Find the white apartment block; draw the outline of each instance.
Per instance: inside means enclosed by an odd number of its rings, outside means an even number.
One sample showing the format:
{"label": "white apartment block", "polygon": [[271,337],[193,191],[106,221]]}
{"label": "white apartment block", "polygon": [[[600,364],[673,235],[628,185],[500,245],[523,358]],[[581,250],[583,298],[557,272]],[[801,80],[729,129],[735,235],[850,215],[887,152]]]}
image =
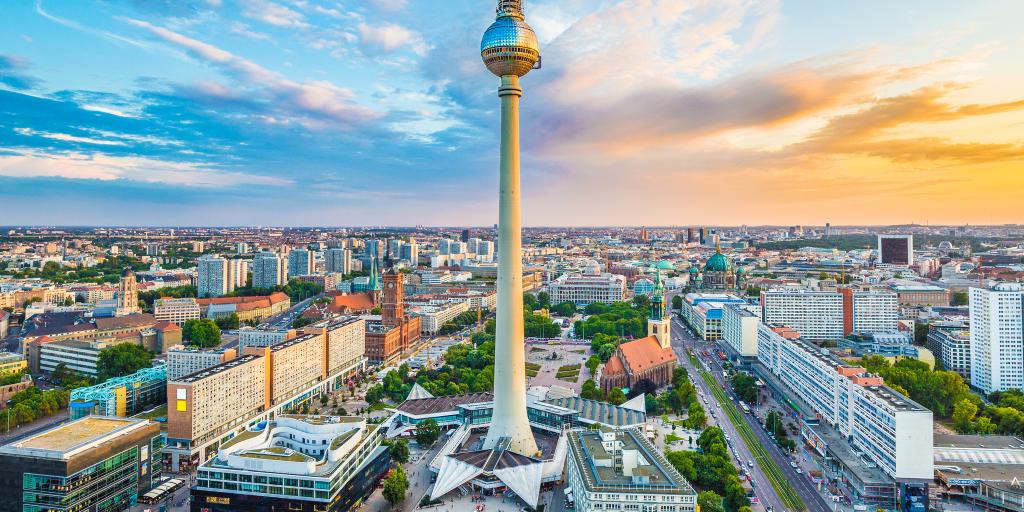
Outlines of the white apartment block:
{"label": "white apartment block", "polygon": [[724,304],[722,318],[722,338],[734,353],[741,357],[750,358],[757,356],[758,326],[760,322],[760,316],[756,306],[741,304]]}
{"label": "white apartment block", "polygon": [[285,341],[293,331],[287,330],[259,330],[247,327],[238,330],[239,341],[238,342],[238,350],[241,354],[246,347],[267,347]]}
{"label": "white apartment block", "polygon": [[287,282],[287,268],[285,259],[275,253],[267,251],[261,251],[255,255],[252,264],[252,287],[259,289],[271,289],[276,286],[283,285]]}
{"label": "white apartment block", "polygon": [[970,288],[970,366],[971,386],[987,394],[996,391],[1024,388],[1024,325],[1024,289],[1018,283],[1002,283],[990,289]]}
{"label": "white apartment block", "polygon": [[566,273],[549,283],[548,288],[552,305],[567,301],[573,301],[580,308],[595,302],[608,303],[622,301],[625,295],[626,285],[626,280],[624,276],[607,273],[596,274]]}
{"label": "white apartment block", "polygon": [[783,383],[786,389],[814,409],[816,416],[843,435],[855,450],[859,451],[893,479],[933,480],[933,421],[932,412],[886,386],[880,377],[867,373],[864,368],[853,366],[834,358],[820,348],[800,338],[788,338],[773,330],[776,326],[762,324],[759,328],[758,360]]}
{"label": "white apartment block", "polygon": [[228,292],[228,268],[227,261],[223,258],[211,255],[205,255],[200,257],[197,263],[198,272],[197,287],[197,293],[199,298],[212,297],[218,297],[222,296]]}
{"label": "white apartment block", "polygon": [[40,349],[39,367],[42,373],[52,373],[58,366],[62,364],[69,369],[84,375],[94,377],[98,374],[97,365],[100,351],[113,345],[100,341],[64,340],[43,344]]}
{"label": "white apartment block", "polygon": [[410,313],[422,318],[421,331],[425,333],[436,334],[443,325],[463,313],[469,311],[469,305],[468,301],[453,301],[444,304],[419,306],[411,309]]}
{"label": "white apartment block", "polygon": [[839,292],[816,291],[805,289],[781,288],[761,292],[762,312],[762,322],[769,324],[780,324],[793,328],[800,332],[803,338],[814,340],[838,340],[844,336],[843,321],[843,298]]}
{"label": "white apartment block", "polygon": [[853,332],[862,333],[889,333],[898,331],[898,298],[896,293],[884,291],[853,291],[852,296],[852,314]]}
{"label": "white apartment block", "polygon": [[328,366],[327,371],[328,375],[334,375],[351,368],[359,366],[365,366],[365,332],[366,328],[364,318],[351,317],[329,322],[325,327],[327,335],[327,360]]}
{"label": "white apartment block", "polygon": [[166,355],[166,372],[168,381],[175,380],[233,359],[235,355],[235,349],[219,350],[203,350],[177,345],[168,349]]}
{"label": "white apartment block", "polygon": [[227,292],[231,292],[238,288],[242,288],[246,286],[248,278],[249,268],[249,261],[237,258],[227,259]]}
{"label": "white apartment block", "polygon": [[161,298],[154,301],[154,317],[159,321],[167,321],[182,326],[186,321],[200,318],[201,310],[195,299],[191,298]]}

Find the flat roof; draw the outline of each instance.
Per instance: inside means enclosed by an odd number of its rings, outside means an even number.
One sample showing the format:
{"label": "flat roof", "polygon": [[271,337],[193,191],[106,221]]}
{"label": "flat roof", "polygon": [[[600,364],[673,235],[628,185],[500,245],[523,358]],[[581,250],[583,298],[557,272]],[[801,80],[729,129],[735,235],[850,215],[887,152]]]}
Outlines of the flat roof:
{"label": "flat roof", "polygon": [[621,450],[635,450],[641,454],[647,465],[639,465],[632,470],[633,476],[627,475],[613,465],[599,466],[595,464],[595,459],[613,459],[613,454],[606,451],[603,445],[600,431],[573,431],[569,433],[569,443],[574,460],[583,472],[583,482],[588,491],[629,493],[687,494],[696,495],[694,489],[657,450],[638,432],[633,429],[615,431],[616,440],[622,443]]}
{"label": "flat roof", "polygon": [[151,423],[149,420],[143,419],[102,416],[87,416],[78,420],[62,424],[42,432],[9,444],[0,448],[0,454],[31,456],[43,458],[53,458],[66,459],[81,451],[102,443]]}
{"label": "flat roof", "polygon": [[243,356],[196,372],[171,381],[169,383],[192,383],[217,374],[224,371],[249,362],[260,357],[250,354]]}

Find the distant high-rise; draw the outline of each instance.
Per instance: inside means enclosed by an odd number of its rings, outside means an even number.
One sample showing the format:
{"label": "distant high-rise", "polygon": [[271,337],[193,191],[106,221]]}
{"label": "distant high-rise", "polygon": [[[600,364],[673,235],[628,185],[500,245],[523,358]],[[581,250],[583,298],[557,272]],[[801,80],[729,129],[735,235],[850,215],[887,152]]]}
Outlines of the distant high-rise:
{"label": "distant high-rise", "polygon": [[464,229],[461,234],[461,241],[464,242],[468,242],[471,234],[469,229]]}
{"label": "distant high-rise", "polygon": [[691,244],[689,243],[694,243],[696,239],[696,235],[695,230],[692,226],[687,228],[686,239],[686,243]]}
{"label": "distant high-rise", "polygon": [[245,242],[238,242],[236,245],[236,253],[241,255],[242,254],[247,254],[249,251],[249,246],[250,245]]}
{"label": "distant high-rise", "polygon": [[227,292],[232,292],[237,288],[241,288],[247,285],[249,269],[249,261],[238,258],[226,259],[227,272]]}
{"label": "distant high-rise", "polygon": [[417,266],[419,257],[419,246],[415,239],[410,238],[408,242],[402,243],[400,249],[399,259],[406,261],[412,266]]}
{"label": "distant high-rise", "polygon": [[826,223],[825,226],[824,233],[824,237],[826,238],[830,238],[831,236],[831,227],[830,223]]}
{"label": "distant high-rise", "polygon": [[267,251],[262,251],[257,253],[252,263],[252,287],[259,289],[271,289],[277,286],[285,284],[288,275],[285,260],[277,254]]}
{"label": "distant high-rise", "polygon": [[136,276],[131,267],[125,267],[120,277],[118,286],[116,315],[121,316],[141,312],[138,303],[138,292]]}
{"label": "distant high-rise", "polygon": [[1002,283],[991,289],[971,288],[969,295],[970,323],[970,376],[971,386],[987,394],[996,391],[1024,388],[1024,288],[1018,283]]}
{"label": "distant high-rise", "polygon": [[325,253],[325,270],[328,272],[347,274],[352,273],[352,254],[350,250],[338,247],[340,248],[329,248]]}
{"label": "distant high-rise", "polygon": [[309,275],[314,273],[314,256],[313,252],[305,248],[296,248],[291,251],[288,256],[288,274],[292,276]]}
{"label": "distant high-rise", "polygon": [[900,266],[910,266],[914,264],[913,251],[913,235],[878,235],[878,263],[883,265]]}
{"label": "distant high-rise", "polygon": [[223,258],[212,255],[205,255],[200,257],[197,263],[198,276],[197,283],[197,294],[199,298],[212,297],[218,297],[222,296],[228,292],[228,268],[227,261]]}

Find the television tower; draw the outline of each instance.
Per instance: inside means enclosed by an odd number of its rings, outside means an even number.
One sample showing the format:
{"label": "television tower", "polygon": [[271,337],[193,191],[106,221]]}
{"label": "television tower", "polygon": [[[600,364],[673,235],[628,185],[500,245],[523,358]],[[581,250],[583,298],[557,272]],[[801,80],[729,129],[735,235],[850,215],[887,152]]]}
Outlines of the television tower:
{"label": "television tower", "polygon": [[541,63],[537,34],[525,23],[521,0],[498,0],[496,19],[484,33],[481,44],[481,56],[487,68],[502,80],[497,93],[501,100],[501,136],[500,149],[497,298],[493,413],[484,448],[490,449],[507,441],[509,450],[520,454],[532,456],[539,452],[527,418],[523,307],[521,234],[519,100],[523,93],[518,80]]}

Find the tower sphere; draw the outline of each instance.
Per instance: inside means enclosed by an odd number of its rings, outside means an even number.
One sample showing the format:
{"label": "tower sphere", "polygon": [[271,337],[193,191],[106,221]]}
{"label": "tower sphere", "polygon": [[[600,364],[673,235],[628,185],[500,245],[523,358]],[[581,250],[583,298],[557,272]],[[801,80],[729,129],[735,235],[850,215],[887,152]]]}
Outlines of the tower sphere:
{"label": "tower sphere", "polygon": [[488,69],[497,76],[514,75],[520,77],[528,73],[540,60],[540,49],[537,37],[533,30],[522,18],[521,12],[512,12],[499,10],[497,19],[484,33],[481,44],[481,56]]}

